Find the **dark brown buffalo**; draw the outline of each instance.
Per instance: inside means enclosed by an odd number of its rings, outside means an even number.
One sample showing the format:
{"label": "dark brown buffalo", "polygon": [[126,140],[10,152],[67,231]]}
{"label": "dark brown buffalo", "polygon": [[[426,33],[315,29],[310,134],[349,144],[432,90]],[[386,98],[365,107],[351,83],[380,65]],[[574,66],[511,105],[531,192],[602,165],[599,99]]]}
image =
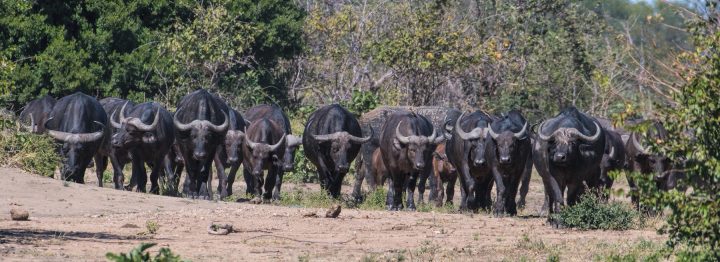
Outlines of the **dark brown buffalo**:
{"label": "dark brown buffalo", "polygon": [[370,185],[370,190],[374,192],[377,188],[377,185],[382,186],[384,185],[386,180],[388,176],[387,171],[382,159],[382,154],[380,149],[378,146],[373,153],[372,158],[372,166],[371,173],[376,183],[373,183],[373,185]]}
{"label": "dark brown buffalo", "polygon": [[488,132],[491,138],[489,141],[489,153],[488,158],[492,169],[495,182],[497,196],[495,205],[493,209],[495,215],[500,216],[506,214],[513,215],[517,215],[517,207],[515,199],[522,180],[529,179],[528,171],[532,166],[530,135],[527,122],[519,111],[513,110],[503,117],[495,120],[490,126]]}
{"label": "dark brown buffalo", "polygon": [[384,126],[380,138],[380,147],[384,163],[387,169],[390,180],[388,195],[388,209],[393,210],[399,210],[403,209],[402,198],[403,192],[407,187],[407,209],[415,210],[414,193],[418,175],[424,172],[431,172],[432,153],[436,145],[444,140],[444,136],[438,133],[428,119],[421,115],[405,111],[400,111],[390,115]]}
{"label": "dark brown buffalo", "polygon": [[[279,125],[286,135],[284,154],[280,159],[279,158],[283,172],[289,172],[294,170],[294,162],[295,152],[300,144],[302,143],[302,137],[292,135],[291,125],[287,116],[278,105],[263,104],[254,106],[248,109],[244,115],[246,120],[251,123],[261,119],[268,119]],[[244,168],[244,174],[243,174],[247,184],[247,193],[252,195],[256,194],[253,191],[255,187],[252,183],[254,180],[248,169]],[[280,178],[278,179],[278,183],[282,184],[282,177],[283,173],[280,173]]]}
{"label": "dark brown buffalo", "polygon": [[565,192],[567,188],[567,205],[574,205],[585,190],[585,184],[592,189],[601,188],[600,177],[600,165],[605,148],[605,134],[597,121],[572,107],[565,109],[555,117],[544,121],[538,126],[537,138],[533,147],[533,158],[535,166],[543,180],[550,214],[549,219],[553,225],[559,225],[557,220],[551,215],[558,212],[565,204]]}
{"label": "dark brown buffalo", "polygon": [[[124,167],[131,159],[128,150],[120,147],[113,147],[111,143],[107,143],[104,147],[99,150],[99,154],[103,157],[96,159],[96,170],[100,176],[107,167],[108,157],[113,169],[113,181],[115,189],[126,189],[130,190],[134,185],[133,181],[131,181],[131,185],[126,188],[124,186],[124,178],[123,171]],[[117,98],[104,98],[99,101],[107,115],[111,118],[108,120],[112,123],[113,121],[118,122],[120,117],[120,113],[112,114],[124,108],[124,113],[128,114],[130,110],[136,104],[133,102],[128,100]],[[111,126],[111,138],[117,134],[118,128],[113,127]]]}
{"label": "dark brown buffalo", "polygon": [[45,95],[37,99],[31,101],[26,105],[22,111],[19,116],[19,120],[28,131],[34,133],[45,133],[45,128],[43,125],[47,119],[55,104],[57,102],[55,98],[53,98],[48,95]]}
{"label": "dark brown buffalo", "polygon": [[[135,183],[138,192],[145,192],[148,178],[145,167],[146,163],[151,169],[150,180],[151,184],[150,193],[159,194],[159,185],[158,180],[161,175],[169,177],[166,181],[175,181],[174,173],[165,162],[166,157],[175,141],[175,135],[172,115],[161,105],[155,102],[147,102],[133,106],[127,114],[125,109],[128,103],[119,110],[113,112],[111,116],[111,125],[118,130],[112,137],[111,142],[113,148],[129,152],[132,163],[131,187]],[[115,177],[116,187],[121,186],[124,179],[121,172],[119,177]],[[116,121],[114,115],[120,115]]]}
{"label": "dark brown buffalo", "polygon": [[[60,153],[63,159],[63,165],[61,169],[62,180],[70,180],[79,183],[84,183],[85,170],[93,157],[98,158],[98,151],[108,140],[110,132],[107,123],[107,115],[98,101],[93,97],[78,92],[59,99],[48,116],[48,120],[44,124],[48,134],[61,144]],[[102,174],[98,172],[98,184],[102,188]]]}
{"label": "dark brown buffalo", "polygon": [[613,179],[607,174],[611,171],[617,171],[625,169],[626,165],[625,146],[621,136],[618,132],[608,129],[604,129],[606,142],[605,149],[600,167],[601,169],[601,183],[606,189],[610,189],[613,184]]}
{"label": "dark brown buffalo", "polygon": [[[443,200],[446,194],[447,196],[445,203],[452,205],[455,190],[455,184],[458,177],[456,168],[448,161],[447,156],[445,143],[438,145],[433,155],[433,178],[435,181],[435,187],[431,189],[437,192],[435,199],[430,199],[431,201],[435,200],[437,206],[439,207],[443,205]],[[443,186],[447,183],[446,187]]]}
{"label": "dark brown buffalo", "polygon": [[[245,133],[246,139],[243,148],[243,162],[244,168],[251,176],[248,185],[254,187],[252,191],[256,194],[250,203],[259,203],[270,200],[279,200],[281,187],[283,170],[282,165],[282,158],[286,149],[286,136],[281,125],[269,119],[263,118],[254,121],[250,124]],[[263,178],[264,170],[268,170],[267,175]],[[264,184],[265,191],[264,194],[262,188]]]}
{"label": "dark brown buffalo", "polygon": [[333,197],[337,199],[340,195],[341,186],[345,176],[349,170],[350,163],[355,159],[360,149],[360,145],[370,140],[372,135],[364,138],[360,136],[362,132],[358,122],[354,115],[338,104],[334,104],[320,108],[311,114],[305,127],[303,139],[303,146],[307,159],[316,166],[322,189],[327,191]]}
{"label": "dark brown buffalo", "polygon": [[456,122],[452,130],[452,135],[447,143],[447,151],[448,160],[456,167],[460,179],[461,191],[461,196],[460,209],[477,211],[479,208],[489,210],[491,206],[491,189],[493,185],[493,175],[491,166],[487,158],[490,150],[488,144],[491,139],[488,133],[490,124],[494,120],[491,116],[481,111],[476,111],[468,115],[463,114]]}
{"label": "dark brown buffalo", "polygon": [[[240,113],[229,107],[229,127],[222,144],[220,144],[216,153],[215,160],[216,170],[218,178],[227,177],[225,185],[218,183],[218,191],[222,199],[232,194],[232,187],[234,183],[236,175],[240,165],[243,161],[242,145],[245,138],[245,130],[247,125]],[[230,165],[230,170],[229,175],[225,176],[225,167]]]}
{"label": "dark brown buffalo", "polygon": [[[208,183],[213,158],[219,145],[223,143],[229,124],[228,107],[221,99],[203,89],[199,89],[183,97],[177,105],[177,110],[174,116],[175,135],[187,174],[183,191],[185,195],[191,198],[212,199],[212,191]],[[219,177],[219,183],[224,186],[226,177]]]}

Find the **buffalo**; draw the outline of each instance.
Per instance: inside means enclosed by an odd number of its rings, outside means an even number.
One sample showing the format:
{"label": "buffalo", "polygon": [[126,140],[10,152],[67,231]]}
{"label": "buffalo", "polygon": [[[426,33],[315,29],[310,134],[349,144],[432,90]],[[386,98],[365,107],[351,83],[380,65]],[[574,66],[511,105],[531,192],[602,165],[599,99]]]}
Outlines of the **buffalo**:
{"label": "buffalo", "polygon": [[[208,182],[213,158],[219,145],[224,141],[229,125],[228,106],[219,98],[203,89],[199,89],[183,97],[177,105],[177,110],[174,116],[175,135],[180,155],[187,172],[187,178],[183,189],[184,193],[192,198],[212,199],[212,191]],[[225,177],[219,177],[219,184],[225,185]]]}
{"label": "buffalo", "polygon": [[[445,144],[441,144],[436,147],[436,149],[433,153],[433,178],[436,182],[432,183],[436,186],[430,189],[436,191],[435,196],[436,206],[441,207],[443,204],[443,198],[447,195],[446,204],[452,204],[455,190],[455,184],[458,177],[456,168],[448,161]],[[443,188],[444,183],[447,183],[447,187]]]}
{"label": "buffalo", "polygon": [[[243,148],[243,169],[252,177],[246,179],[248,187],[253,187],[252,191],[255,196],[250,203],[261,203],[264,201],[275,200],[279,200],[281,187],[283,170],[281,157],[285,154],[287,140],[285,132],[281,125],[269,119],[264,118],[253,121],[246,130],[245,134],[246,138]],[[264,170],[268,170],[267,174],[263,180]],[[264,194],[262,188],[264,184],[265,191]]]}
{"label": "buffalo", "polygon": [[43,124],[47,120],[49,115],[57,101],[49,95],[45,95],[40,98],[31,101],[26,105],[22,111],[19,116],[20,122],[25,123],[30,123],[30,126],[24,125],[25,129],[33,133],[45,133],[45,128]]}
{"label": "buffalo", "polygon": [[[240,165],[243,161],[242,146],[245,136],[244,132],[247,126],[245,121],[239,112],[229,107],[229,127],[223,142],[219,147],[215,157],[216,171],[218,175],[218,178],[227,177],[225,185],[218,184],[218,189],[221,199],[232,194],[232,187],[234,183],[236,175]],[[225,166],[230,165],[230,171],[228,176],[225,175]]]}
{"label": "buffalo", "polygon": [[[131,180],[136,183],[138,192],[145,192],[147,182],[146,163],[151,169],[150,179],[151,183],[150,193],[159,194],[158,178],[162,175],[170,177],[169,181],[175,181],[173,171],[165,161],[166,156],[174,143],[175,137],[172,115],[159,104],[154,102],[144,103],[134,106],[126,113],[126,107],[130,102],[126,102],[119,110],[113,112],[110,119],[112,127],[118,129],[111,139],[112,147],[124,152],[129,152],[132,163],[132,175]],[[115,177],[116,189],[124,180],[121,171],[119,177]],[[114,115],[118,115],[117,121]]]}
{"label": "buffalo", "polygon": [[611,189],[614,180],[607,174],[611,171],[617,171],[625,169],[626,158],[625,153],[626,149],[621,136],[618,132],[604,128],[605,136],[605,149],[600,166],[601,172],[600,183],[607,189]]}
{"label": "buffalo", "polygon": [[437,131],[428,119],[421,115],[405,111],[399,111],[390,115],[382,130],[380,137],[380,146],[382,157],[390,179],[390,184],[387,199],[389,210],[399,210],[403,208],[402,200],[403,190],[407,187],[407,209],[415,210],[414,191],[417,180],[419,174],[430,171],[432,154],[437,144],[444,141],[445,137]]}
{"label": "buffalo", "polygon": [[531,141],[528,129],[528,123],[518,111],[512,110],[503,117],[492,122],[488,130],[490,137],[488,150],[489,154],[487,157],[489,160],[495,182],[497,197],[493,212],[497,215],[502,215],[506,213],[510,215],[517,215],[517,205],[515,200],[520,184],[523,179],[529,179],[529,171],[532,167],[531,146]]}
{"label": "buffalo", "polygon": [[[124,189],[124,178],[123,171],[125,164],[131,161],[130,154],[125,148],[113,147],[111,143],[106,143],[99,151],[100,157],[96,159],[96,171],[102,172],[106,169],[108,157],[113,169],[113,181],[115,189]],[[114,113],[121,109],[125,109],[124,113],[128,114],[130,109],[136,104],[131,101],[118,98],[104,98],[99,101],[107,115],[110,117],[110,123],[119,121],[120,114]],[[119,129],[111,126],[111,140],[118,130]],[[132,181],[129,187],[130,189],[132,186]]]}
{"label": "buffalo", "polygon": [[358,122],[354,115],[338,104],[334,104],[320,108],[311,114],[305,127],[304,134],[302,141],[307,159],[316,166],[322,189],[327,190],[330,195],[335,198],[339,197],[343,179],[349,170],[350,162],[353,161],[358,154],[360,149],[360,145],[367,142],[372,138],[372,134],[367,137],[362,137],[362,131]]}
{"label": "buffalo", "polygon": [[489,134],[489,127],[495,118],[481,111],[476,111],[468,115],[462,114],[455,123],[455,125],[452,129],[452,135],[447,143],[446,148],[448,159],[456,168],[460,179],[461,191],[461,196],[460,209],[477,211],[479,209],[489,209],[491,204],[491,199],[490,195],[493,181],[493,175],[491,166],[487,158],[489,149],[488,146],[490,139]]}
{"label": "buffalo", "polygon": [[374,182],[377,182],[369,185],[371,191],[375,191],[377,189],[377,185],[383,186],[388,176],[387,171],[383,162],[382,157],[382,153],[379,147],[375,149],[372,155],[371,163],[372,167],[371,170],[371,174],[374,179]]}
{"label": "buffalo", "polygon": [[[543,181],[550,214],[558,212],[565,203],[563,196],[567,188],[567,205],[574,205],[585,190],[584,183],[591,189],[597,189],[600,185],[600,165],[605,148],[605,137],[604,132],[597,121],[581,112],[574,107],[569,107],[560,112],[556,117],[543,121],[538,127],[536,140],[532,152],[534,164]],[[556,220],[549,218],[554,225],[558,225]]]}
{"label": "buffalo", "polygon": [[[79,183],[84,183],[85,170],[93,157],[98,158],[98,150],[107,142],[110,133],[107,124],[107,115],[98,101],[93,97],[78,92],[59,99],[43,124],[49,135],[61,144],[60,153],[63,159],[63,165],[61,169],[62,180],[70,180]],[[98,171],[98,184],[102,188],[102,173]]]}

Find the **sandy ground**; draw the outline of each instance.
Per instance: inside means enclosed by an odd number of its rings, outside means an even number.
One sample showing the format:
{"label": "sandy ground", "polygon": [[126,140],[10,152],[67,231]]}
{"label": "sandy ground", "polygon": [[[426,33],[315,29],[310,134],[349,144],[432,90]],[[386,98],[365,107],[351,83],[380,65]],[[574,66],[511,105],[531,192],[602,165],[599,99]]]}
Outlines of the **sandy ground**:
{"label": "sandy ground", "polygon": [[[142,242],[159,243],[150,250],[155,253],[160,247],[169,247],[183,258],[195,261],[245,261],[249,260],[272,261],[399,261],[521,261],[545,261],[549,255],[557,255],[564,261],[589,261],[610,253],[622,253],[634,249],[641,242],[662,243],[665,238],[656,234],[655,223],[638,230],[618,231],[581,231],[565,229],[554,229],[545,223],[545,218],[537,217],[537,210],[542,203],[542,190],[540,180],[534,177],[528,200],[529,207],[517,218],[495,218],[488,214],[442,214],[438,213],[343,210],[338,218],[307,218],[302,215],[314,211],[322,216],[326,210],[240,203],[193,200],[122,191],[97,187],[89,171],[86,185],[68,183],[25,173],[17,169],[0,169],[0,177],[4,178],[0,186],[0,261],[104,261],[106,252],[127,252]],[[207,226],[212,222],[233,223],[236,232],[222,236],[207,234]],[[27,209],[31,215],[30,221],[10,221],[9,211],[13,208]],[[156,222],[159,228],[155,234],[149,234],[146,225],[148,221]],[[316,191],[317,185],[300,186]],[[234,192],[244,192],[240,184]],[[344,191],[351,190],[346,185]]]}

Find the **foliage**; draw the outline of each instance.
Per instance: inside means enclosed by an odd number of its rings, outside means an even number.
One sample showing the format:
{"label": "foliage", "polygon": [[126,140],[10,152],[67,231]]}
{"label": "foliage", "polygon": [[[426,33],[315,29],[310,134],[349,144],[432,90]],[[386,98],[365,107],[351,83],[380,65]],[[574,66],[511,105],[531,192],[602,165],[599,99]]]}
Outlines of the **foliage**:
{"label": "foliage", "polygon": [[387,192],[381,185],[374,191],[368,192],[364,198],[364,202],[359,205],[359,209],[368,210],[384,210],[386,207],[386,200]]}
{"label": "foliage", "polygon": [[148,249],[156,245],[156,243],[142,243],[128,253],[123,253],[117,254],[109,252],[106,254],[106,258],[111,261],[120,262],[144,262],[148,261],[157,262],[174,262],[185,261],[180,259],[180,256],[173,254],[169,248],[161,248],[158,253],[158,254],[153,257],[151,257],[149,252],[144,252]]}
{"label": "foliage", "polygon": [[160,226],[157,221],[149,220],[147,221],[146,222],[146,228],[148,233],[151,234],[156,234],[160,227]]}
{"label": "foliage", "polygon": [[46,135],[41,135],[24,132],[12,132],[5,130],[0,133],[0,162],[13,166],[16,166],[28,172],[38,174],[43,176],[52,177],[56,168],[60,163],[61,158],[57,153],[55,141],[50,137]]}
{"label": "foliage", "polygon": [[662,243],[656,243],[648,240],[642,239],[631,246],[629,250],[621,252],[616,251],[618,247],[612,248],[610,254],[597,254],[593,257],[595,261],[621,262],[642,261],[651,262],[664,261],[668,254],[667,249]]}
{"label": "foliage", "polygon": [[564,226],[586,230],[594,230],[598,229],[609,230],[625,230],[630,229],[636,226],[640,216],[638,212],[628,205],[617,202],[604,203],[595,193],[589,193],[581,196],[579,202],[572,206],[565,207],[560,213],[554,215],[557,220],[561,222]]}
{"label": "foliage", "polygon": [[352,90],[351,98],[343,103],[343,106],[349,111],[357,116],[359,116],[366,112],[370,111],[374,109],[380,105],[380,99],[379,95],[370,91]]}
{"label": "foliage", "polygon": [[720,13],[720,0],[707,1],[704,9],[706,13],[698,15],[692,20],[688,27],[694,38],[696,49],[683,54],[678,62],[682,70],[682,76],[689,81],[679,89],[680,92],[674,95],[675,104],[671,107],[664,107],[660,114],[671,139],[651,141],[650,149],[680,162],[685,178],[679,181],[678,188],[692,188],[686,192],[676,190],[662,191],[653,186],[653,182],[650,177],[640,181],[640,194],[644,195],[643,204],[668,209],[667,224],[661,231],[669,234],[668,245],[677,251],[678,260],[683,261],[716,260],[720,255],[720,182],[720,151],[716,148],[720,137],[720,120],[716,116],[720,115],[720,104],[717,99],[720,95],[720,57],[716,51],[720,46],[720,22],[716,19]]}
{"label": "foliage", "polygon": [[299,188],[296,188],[291,191],[285,191],[281,193],[281,197],[280,204],[286,206],[303,207],[324,208],[328,208],[335,204],[339,201],[326,194],[328,193],[317,191],[305,191]]}

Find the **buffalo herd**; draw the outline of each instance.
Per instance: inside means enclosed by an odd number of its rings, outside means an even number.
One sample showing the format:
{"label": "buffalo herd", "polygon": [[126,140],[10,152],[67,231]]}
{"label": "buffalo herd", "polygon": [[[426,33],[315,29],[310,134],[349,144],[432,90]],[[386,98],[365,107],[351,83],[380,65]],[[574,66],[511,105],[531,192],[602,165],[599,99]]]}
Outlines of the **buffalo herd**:
{"label": "buffalo herd", "polygon": [[[649,139],[667,139],[668,134],[660,122],[654,121],[647,132],[628,132],[612,126],[608,120],[591,116],[573,107],[564,108],[558,115],[532,125],[516,109],[496,116],[480,110],[461,114],[456,110],[447,111],[446,121],[439,125],[413,110],[397,110],[387,114],[380,125],[362,125],[356,116],[337,103],[316,109],[307,120],[302,137],[293,135],[288,116],[276,105],[259,105],[249,108],[244,115],[229,106],[223,99],[202,88],[185,96],[178,102],[174,114],[155,101],[138,104],[119,98],[97,99],[79,92],[57,99],[47,96],[29,102],[20,115],[21,124],[32,133],[46,133],[57,141],[57,150],[62,157],[61,178],[84,184],[85,169],[94,161],[99,187],[103,184],[103,173],[110,160],[113,170],[113,184],[116,189],[146,192],[147,177],[146,164],[150,169],[150,192],[158,194],[162,185],[171,193],[179,193],[181,172],[186,172],[181,194],[189,198],[212,199],[212,163],[217,173],[217,194],[222,198],[232,195],[232,187],[241,163],[248,194],[253,195],[252,204],[279,200],[284,173],[294,170],[295,151],[302,145],[307,159],[316,167],[321,188],[334,198],[340,198],[342,182],[357,157],[364,174],[356,175],[355,191],[366,175],[371,190],[388,182],[386,205],[389,210],[415,209],[415,188],[419,190],[418,199],[422,203],[427,179],[431,182],[429,199],[437,205],[452,204],[455,186],[459,178],[461,196],[459,206],[461,210],[491,210],[496,216],[515,215],[524,205],[533,166],[541,178],[545,189],[545,206],[550,213],[558,212],[563,205],[574,205],[587,190],[611,188],[613,181],[608,172],[615,170],[629,170],[651,175],[659,188],[665,190],[673,189],[682,176],[675,161],[648,149]],[[129,184],[125,185],[123,168],[129,162],[133,166]],[[637,190],[634,181],[629,178],[630,190]]]}

